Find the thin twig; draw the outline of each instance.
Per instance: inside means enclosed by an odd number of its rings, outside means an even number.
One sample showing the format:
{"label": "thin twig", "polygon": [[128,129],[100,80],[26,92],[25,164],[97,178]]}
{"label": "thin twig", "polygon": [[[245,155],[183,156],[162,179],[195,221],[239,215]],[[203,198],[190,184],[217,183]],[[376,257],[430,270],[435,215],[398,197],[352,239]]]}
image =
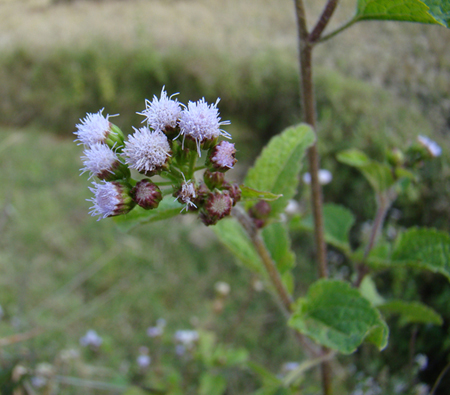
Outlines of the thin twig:
{"label": "thin twig", "polygon": [[317,39],[316,43],[322,43],[332,38],[338,34],[345,30],[357,22],[358,20],[357,18],[353,18],[340,27],[330,33],[323,36],[318,40]]}
{"label": "thin twig", "polygon": [[434,395],[435,392],[444,376],[450,368],[450,362],[448,362],[448,363],[443,370],[442,370],[432,388],[429,395]]}
{"label": "thin twig", "polygon": [[316,25],[309,36],[308,39],[309,42],[313,43],[317,42],[320,38],[322,33],[325,29],[335,10],[338,4],[339,0],[329,0],[326,5]]}

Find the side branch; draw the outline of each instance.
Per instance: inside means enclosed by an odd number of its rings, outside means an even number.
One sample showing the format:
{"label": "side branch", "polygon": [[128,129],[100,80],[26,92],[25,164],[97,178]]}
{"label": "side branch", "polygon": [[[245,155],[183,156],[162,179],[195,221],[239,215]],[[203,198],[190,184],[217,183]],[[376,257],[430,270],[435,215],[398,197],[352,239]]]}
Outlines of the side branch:
{"label": "side branch", "polygon": [[320,38],[322,33],[325,29],[335,10],[338,4],[339,0],[329,0],[324,9],[316,25],[311,33],[308,38],[309,43],[316,43]]}

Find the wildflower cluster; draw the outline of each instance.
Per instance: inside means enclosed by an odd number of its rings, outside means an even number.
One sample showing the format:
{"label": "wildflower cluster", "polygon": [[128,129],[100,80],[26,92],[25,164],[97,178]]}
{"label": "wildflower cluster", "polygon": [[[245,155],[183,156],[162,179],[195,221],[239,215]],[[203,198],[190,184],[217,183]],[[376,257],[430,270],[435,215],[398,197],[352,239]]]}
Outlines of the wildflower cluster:
{"label": "wildflower cluster", "polygon": [[[145,117],[143,127],[133,128],[134,132],[126,140],[121,130],[109,121],[110,115],[104,116],[102,110],[94,114],[89,114],[76,125],[77,140],[86,147],[82,157],[84,166],[81,171],[90,173],[90,178],[96,176],[101,182],[94,182],[90,189],[93,193],[91,215],[103,218],[125,214],[129,212],[137,205],[147,210],[156,209],[165,195],[172,194],[174,198],[184,205],[183,212],[196,212],[205,225],[212,225],[230,213],[231,209],[240,199],[241,193],[237,184],[231,184],[225,180],[225,172],[236,164],[234,144],[226,140],[219,141],[220,136],[230,139],[230,135],[220,128],[224,125],[228,125],[230,121],[221,121],[217,106],[219,99],[213,104],[208,104],[204,98],[196,102],[189,101],[187,106],[167,94],[163,87],[160,98],[154,97],[152,101],[145,100],[145,110],[137,113]],[[200,170],[204,171],[203,180],[199,182],[194,173]],[[140,179],[133,179],[130,170],[136,171],[144,176]],[[202,158],[202,151],[207,152]]]}

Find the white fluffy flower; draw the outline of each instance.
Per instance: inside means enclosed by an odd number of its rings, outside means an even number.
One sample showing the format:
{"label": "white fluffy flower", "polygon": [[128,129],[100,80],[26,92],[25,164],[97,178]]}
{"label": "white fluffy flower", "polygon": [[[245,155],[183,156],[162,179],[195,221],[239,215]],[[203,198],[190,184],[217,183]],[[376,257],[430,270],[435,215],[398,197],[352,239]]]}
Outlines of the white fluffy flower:
{"label": "white fluffy flower", "polygon": [[[318,173],[319,182],[321,185],[325,185],[331,182],[333,178],[332,173],[328,170],[324,169],[320,169]],[[303,177],[303,181],[307,184],[311,184],[311,176],[309,172],[305,173]]]}
{"label": "white fluffy flower", "polygon": [[417,139],[420,144],[427,149],[427,150],[432,157],[439,157],[442,153],[442,149],[437,143],[426,136],[419,135]]}
{"label": "white fluffy flower", "polygon": [[174,336],[175,341],[180,343],[186,347],[189,348],[199,339],[199,335],[197,331],[195,330],[177,330]]}
{"label": "white fluffy flower", "polygon": [[182,203],[186,204],[185,208],[183,208],[182,211],[185,209],[187,210],[190,206],[197,208],[197,206],[191,201],[196,198],[196,192],[195,187],[191,180],[187,181],[185,180],[181,185],[181,187],[177,195],[177,199]]}
{"label": "white fluffy flower", "polygon": [[231,123],[228,121],[220,121],[219,112],[217,108],[217,105],[220,100],[218,98],[215,104],[208,105],[203,97],[202,99],[196,102],[189,101],[187,108],[182,111],[179,124],[180,128],[180,133],[183,137],[183,142],[186,137],[193,139],[196,143],[198,153],[201,157],[200,145],[206,141],[212,141],[221,135],[227,138],[231,138],[231,136],[220,128],[221,125],[227,125]]}
{"label": "white fluffy flower", "polygon": [[129,190],[121,183],[117,181],[109,182],[102,181],[104,183],[97,183],[93,182],[94,187],[88,187],[94,193],[95,197],[87,200],[90,201],[94,204],[91,208],[90,214],[93,216],[99,215],[98,220],[117,215],[124,214],[130,211],[133,206],[131,197],[129,195]]}
{"label": "white fluffy flower", "polygon": [[181,114],[181,104],[176,100],[171,99],[175,94],[168,97],[164,87],[163,86],[160,99],[154,96],[152,101],[145,100],[146,109],[137,114],[143,115],[146,119],[143,122],[147,121],[148,126],[156,130],[163,130],[172,129],[176,127]]}
{"label": "white fluffy flower", "polygon": [[96,143],[104,142],[111,130],[110,131],[111,126],[109,120],[110,115],[105,116],[101,115],[104,109],[102,109],[97,113],[87,113],[85,119],[80,119],[81,123],[76,125],[77,129],[75,133],[79,139],[74,140],[79,142],[87,146],[91,146]]}
{"label": "white fluffy flower", "polygon": [[119,161],[119,160],[115,152],[106,145],[101,143],[95,143],[83,152],[85,154],[81,158],[85,167],[81,169],[82,174],[88,170],[91,174],[90,178],[93,175],[102,177],[106,173],[112,173],[115,166]]}
{"label": "white fluffy flower", "polygon": [[210,160],[214,167],[221,169],[232,169],[236,162],[235,156],[236,152],[235,145],[227,141],[222,141],[216,145],[212,151],[212,154]]}
{"label": "white fluffy flower", "polygon": [[167,138],[165,134],[159,130],[152,131],[147,127],[143,127],[139,129],[135,129],[135,133],[129,137],[129,140],[125,144],[123,152],[126,157],[126,163],[130,165],[130,167],[144,173],[149,173],[160,170],[166,163],[171,154],[170,146]]}
{"label": "white fluffy flower", "polygon": [[102,339],[97,333],[95,330],[88,330],[85,336],[81,337],[80,340],[80,345],[85,346],[91,346],[98,347],[102,344],[103,340]]}

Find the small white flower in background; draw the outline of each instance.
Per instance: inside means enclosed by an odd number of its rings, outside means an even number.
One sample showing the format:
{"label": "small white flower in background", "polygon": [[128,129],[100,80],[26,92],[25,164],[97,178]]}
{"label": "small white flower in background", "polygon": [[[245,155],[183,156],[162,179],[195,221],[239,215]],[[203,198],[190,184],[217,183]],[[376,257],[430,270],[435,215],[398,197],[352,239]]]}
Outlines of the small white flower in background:
{"label": "small white flower in background", "polygon": [[147,330],[147,335],[150,337],[158,337],[162,335],[163,334],[166,323],[165,319],[161,318],[159,318],[156,323],[156,326],[152,327],[149,327]]}
{"label": "small white flower in background", "polygon": [[78,350],[76,349],[65,349],[67,350],[63,350],[60,352],[60,356],[61,360],[66,361],[73,360],[71,359],[76,359],[80,357],[80,354]]}
{"label": "small white flower in background", "polygon": [[142,115],[147,118],[143,122],[147,122],[148,126],[154,129],[163,131],[173,129],[176,127],[181,114],[181,104],[176,100],[171,98],[179,93],[177,93],[168,97],[164,86],[161,92],[161,98],[159,99],[154,95],[153,99],[150,103],[149,99],[145,101],[146,109],[137,114]]}
{"label": "small white flower in background", "polygon": [[428,137],[427,136],[419,135],[417,138],[418,142],[424,147],[426,148],[429,153],[432,157],[437,157],[441,156],[442,152],[442,148],[436,142],[432,140]]}
{"label": "small white flower in background", "polygon": [[298,368],[299,364],[298,362],[287,362],[282,365],[282,371],[285,373],[287,373],[294,370]]}
{"label": "small white flower in background", "polygon": [[423,383],[419,383],[414,387],[415,393],[414,391],[414,395],[428,395],[430,390],[428,386],[429,385],[427,385]]}
{"label": "small white flower in background", "polygon": [[108,182],[103,181],[103,183],[97,183],[93,182],[94,187],[88,187],[95,194],[94,198],[86,199],[94,204],[91,208],[90,214],[93,216],[100,216],[98,220],[117,215],[124,214],[130,211],[134,204],[130,195],[129,194],[129,188],[125,186],[123,182],[116,181]]}
{"label": "small white flower in background", "polygon": [[108,135],[111,131],[111,126],[109,120],[110,115],[105,116],[101,115],[104,109],[102,109],[97,113],[87,113],[85,118],[80,120],[82,122],[76,125],[77,130],[75,133],[78,137],[77,141],[87,146],[91,146],[96,143],[104,142]]}
{"label": "small white flower in background", "polygon": [[85,154],[81,158],[85,167],[81,169],[82,174],[88,170],[91,174],[90,178],[94,175],[102,179],[106,178],[108,173],[112,173],[115,166],[120,163],[116,153],[112,150],[106,145],[101,143],[95,143],[83,152]]}
{"label": "small white flower in background", "polygon": [[219,112],[217,108],[217,105],[220,100],[218,98],[215,104],[208,105],[208,104],[203,97],[202,99],[196,102],[189,101],[187,108],[182,111],[179,124],[180,128],[180,133],[183,137],[183,142],[185,138],[192,138],[196,143],[198,155],[201,156],[200,145],[206,141],[212,141],[221,135],[227,138],[232,138],[229,134],[221,129],[220,126],[230,124],[230,121],[220,121]]}
{"label": "small white flower in background", "polygon": [[220,281],[216,283],[214,287],[216,292],[223,297],[225,297],[229,295],[230,291],[230,286],[228,283],[221,281]]}
{"label": "small white flower in background", "polygon": [[[324,169],[320,169],[318,172],[318,176],[319,182],[321,185],[325,185],[330,183],[331,182],[333,178],[332,173],[328,170]],[[307,172],[303,175],[303,179],[304,183],[309,184],[311,184],[311,174]]]}
{"label": "small white flower in background", "polygon": [[177,330],[174,336],[174,340],[179,343],[180,343],[187,348],[191,348],[195,342],[199,340],[199,335],[197,331],[195,330]]}
{"label": "small white flower in background", "polygon": [[253,287],[256,292],[262,292],[264,289],[264,283],[260,280],[255,280],[253,283]]}
{"label": "small white flower in background", "polygon": [[150,173],[161,170],[167,162],[171,154],[171,149],[166,135],[162,132],[160,130],[152,131],[147,127],[143,127],[139,129],[134,128],[135,132],[133,135],[129,136],[129,140],[125,142],[125,147],[123,152],[126,157],[126,163],[130,165],[130,167],[144,173]]}
{"label": "small white flower in background", "polygon": [[31,377],[31,382],[32,386],[36,388],[40,388],[44,387],[47,383],[47,379],[41,376],[35,376]]}
{"label": "small white flower in background", "polygon": [[285,213],[289,215],[294,215],[300,212],[300,207],[299,203],[295,200],[294,199],[290,199],[288,202],[288,204],[285,209]]}
{"label": "small white flower in background", "polygon": [[417,354],[414,359],[414,362],[416,362],[418,366],[420,371],[422,371],[426,369],[428,365],[428,359],[427,355],[423,354]]}
{"label": "small white flower in background", "polygon": [[143,346],[139,348],[139,355],[136,360],[137,364],[142,368],[146,368],[150,365],[151,361],[151,357],[147,354],[149,354],[149,351],[147,347]]}
{"label": "small white flower in background", "polygon": [[81,346],[87,347],[90,346],[97,348],[100,347],[103,342],[103,339],[99,336],[95,330],[88,330],[85,336],[81,337],[79,341]]}

